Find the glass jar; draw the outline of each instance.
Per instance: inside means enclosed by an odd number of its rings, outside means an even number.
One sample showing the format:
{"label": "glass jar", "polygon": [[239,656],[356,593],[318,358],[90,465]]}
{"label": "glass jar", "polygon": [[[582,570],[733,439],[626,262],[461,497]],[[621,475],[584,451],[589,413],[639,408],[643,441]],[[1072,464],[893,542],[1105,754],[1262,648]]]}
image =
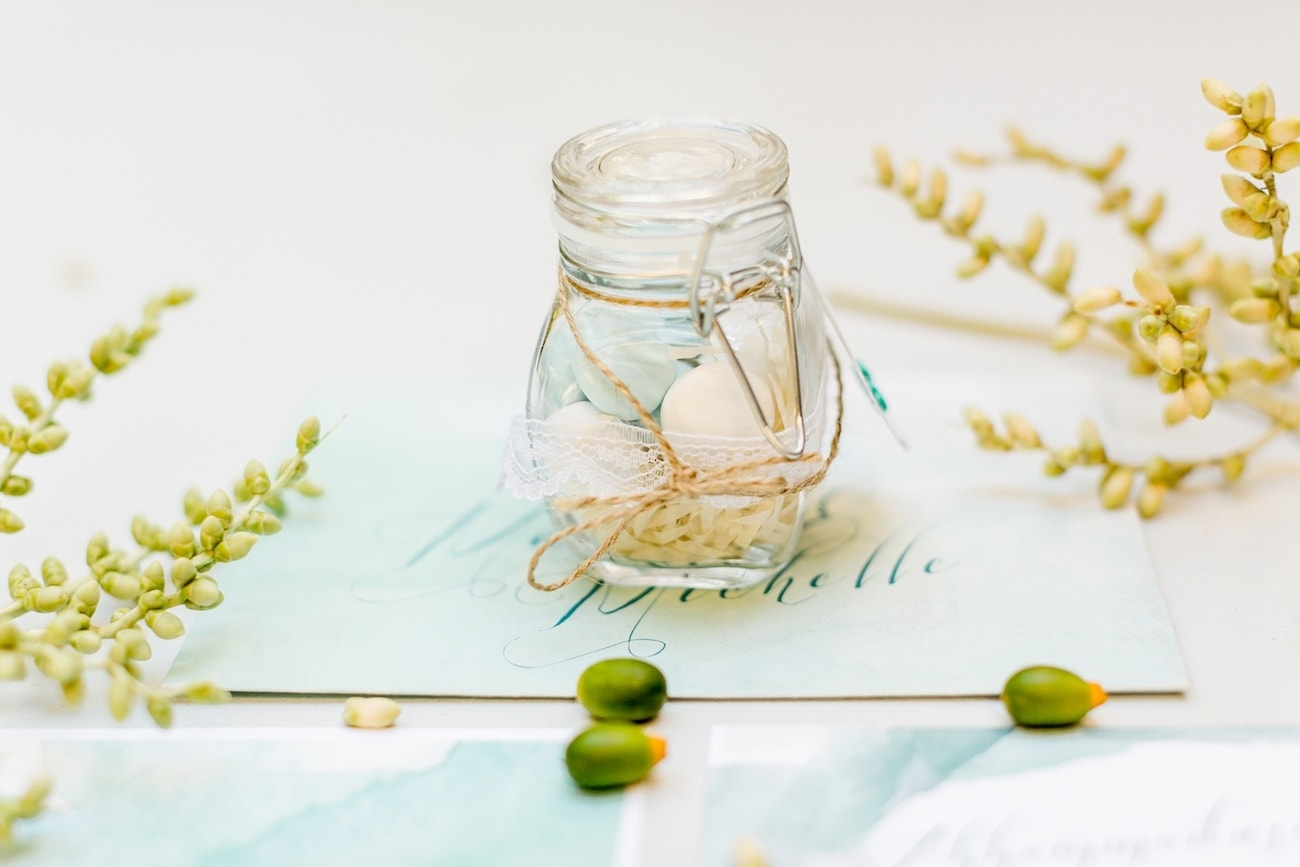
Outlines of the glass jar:
{"label": "glass jar", "polygon": [[790,562],[796,551],[807,488],[825,471],[828,352],[822,307],[805,271],[786,194],[788,169],[786,146],[773,132],[733,121],[663,119],[625,122],[596,128],[563,144],[552,164],[560,259],[556,302],[542,330],[533,362],[525,416],[512,438],[514,471],[506,479],[517,493],[544,496],[558,529],[554,539],[578,564],[569,578],[582,574],[611,584],[724,588],[744,586],[769,578]]}

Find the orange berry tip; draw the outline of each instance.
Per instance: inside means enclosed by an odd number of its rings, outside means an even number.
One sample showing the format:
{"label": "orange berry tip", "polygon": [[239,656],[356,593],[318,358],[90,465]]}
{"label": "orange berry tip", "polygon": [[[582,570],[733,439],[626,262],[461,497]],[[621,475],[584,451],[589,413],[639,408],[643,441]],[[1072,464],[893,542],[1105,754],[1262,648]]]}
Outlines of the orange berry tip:
{"label": "orange berry tip", "polygon": [[652,765],[656,764],[665,758],[667,750],[666,740],[660,737],[653,735],[647,735],[647,740],[650,746],[651,760]]}
{"label": "orange berry tip", "polygon": [[1090,707],[1095,708],[1104,703],[1108,698],[1108,693],[1098,684],[1094,682],[1089,683],[1090,697]]}

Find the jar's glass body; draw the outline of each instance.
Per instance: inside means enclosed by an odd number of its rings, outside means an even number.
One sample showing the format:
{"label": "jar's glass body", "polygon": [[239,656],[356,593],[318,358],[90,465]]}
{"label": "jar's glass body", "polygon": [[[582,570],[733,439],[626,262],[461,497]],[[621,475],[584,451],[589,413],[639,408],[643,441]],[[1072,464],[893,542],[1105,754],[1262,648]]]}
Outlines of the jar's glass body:
{"label": "jar's glass body", "polygon": [[[559,527],[586,526],[563,541],[578,559],[605,548],[586,574],[613,584],[734,588],[766,579],[786,565],[795,554],[805,504],[797,480],[814,462],[824,434],[827,349],[822,310],[808,288],[785,198],[785,147],[770,132],[738,123],[659,121],[603,127],[570,142],[557,154],[555,215],[560,237],[560,295],[539,339],[531,374],[527,414],[534,425],[534,455],[550,483],[548,506]],[[730,487],[718,474],[734,479],[780,478],[769,494]],[[674,462],[690,469],[686,486],[674,488]]]}

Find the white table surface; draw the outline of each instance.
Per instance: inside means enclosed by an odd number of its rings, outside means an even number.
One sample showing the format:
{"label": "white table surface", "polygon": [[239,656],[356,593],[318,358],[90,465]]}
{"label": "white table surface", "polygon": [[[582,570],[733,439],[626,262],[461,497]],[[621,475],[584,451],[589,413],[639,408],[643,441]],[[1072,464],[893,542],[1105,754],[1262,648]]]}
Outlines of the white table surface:
{"label": "white table surface", "polygon": [[[1056,307],[1033,286],[999,268],[969,285],[950,276],[963,252],[911,218],[899,202],[865,184],[875,143],[933,163],[958,146],[994,149],[1007,122],[1081,157],[1099,156],[1116,139],[1131,145],[1125,176],[1143,190],[1165,189],[1171,210],[1162,240],[1204,231],[1226,250],[1264,252],[1219,229],[1221,157],[1200,147],[1217,114],[1200,99],[1199,79],[1212,74],[1242,89],[1270,81],[1282,113],[1300,113],[1300,66],[1289,48],[1300,26],[1300,4],[941,2],[548,2],[7,2],[0,4],[0,382],[40,383],[49,360],[80,353],[108,323],[130,320],[147,297],[176,283],[198,287],[200,298],[172,316],[137,367],[100,383],[94,404],[64,413],[73,436],[61,453],[24,463],[39,485],[19,506],[32,529],[0,542],[4,567],[56,553],[73,563],[96,528],[124,537],[130,514],[171,515],[185,486],[225,484],[250,456],[276,457],[292,436],[283,415],[308,377],[409,368],[443,376],[520,377],[520,388],[551,290],[555,243],[548,216],[550,154],[567,137],[604,121],[646,114],[718,114],[750,119],[775,129],[790,145],[793,195],[805,252],[824,287],[1021,322],[1052,322]],[[1117,698],[1093,714],[1099,725],[1300,723],[1300,692],[1290,686],[1300,643],[1300,561],[1293,533],[1300,496],[1300,446],[1294,438],[1271,445],[1240,488],[1175,499],[1146,532],[1192,679],[1185,697]],[[646,865],[695,864],[709,725],[739,722],[998,725],[1006,718],[995,700],[671,703],[657,723],[672,751],[649,785],[653,834],[644,853]],[[851,336],[887,388],[891,371],[931,368],[1010,378],[1053,366],[1096,373],[1115,423],[1117,448],[1141,455],[1152,442],[1175,453],[1240,439],[1248,420],[1219,409],[1191,438],[1161,432],[1150,387],[1120,382],[1106,356],[1056,358],[1047,350],[844,314]],[[1010,233],[1037,208],[1048,214],[1049,238],[1076,237],[1081,247],[1078,283],[1123,282],[1138,260],[1115,226],[1087,213],[1088,191],[1040,170],[1000,170],[989,178],[953,177],[958,192],[976,182],[990,191],[989,226]],[[586,717],[576,703],[407,700],[402,726],[582,725]],[[220,707],[178,707],[177,726],[338,726],[340,701],[243,699]],[[0,728],[110,725],[99,688],[72,714],[46,681],[0,686]],[[160,677],[171,655],[162,651],[149,668]]]}

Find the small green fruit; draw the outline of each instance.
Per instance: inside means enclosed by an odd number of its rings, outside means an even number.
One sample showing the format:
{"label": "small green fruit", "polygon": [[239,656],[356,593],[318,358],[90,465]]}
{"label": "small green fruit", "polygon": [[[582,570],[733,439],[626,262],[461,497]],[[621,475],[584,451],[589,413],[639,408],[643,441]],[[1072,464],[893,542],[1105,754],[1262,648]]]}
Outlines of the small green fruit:
{"label": "small green fruit", "polygon": [[1088,682],[1069,671],[1051,666],[1032,666],[1015,673],[1006,683],[1001,697],[1014,721],[1020,725],[1030,727],[1068,726],[1077,723],[1091,710],[1104,702],[1108,696],[1098,684]]}
{"label": "small green fruit", "polygon": [[577,696],[581,704],[597,719],[623,720],[635,722],[650,720],[656,716],[665,702],[667,695],[666,679],[659,669],[643,660],[631,658],[619,658],[600,661],[588,667],[578,679]]}
{"label": "small green fruit", "polygon": [[622,786],[644,779],[652,767],[666,755],[666,745],[663,739],[646,734],[640,727],[624,722],[596,723],[578,735],[570,743],[566,751],[565,760],[569,773],[581,787],[595,789]]}

